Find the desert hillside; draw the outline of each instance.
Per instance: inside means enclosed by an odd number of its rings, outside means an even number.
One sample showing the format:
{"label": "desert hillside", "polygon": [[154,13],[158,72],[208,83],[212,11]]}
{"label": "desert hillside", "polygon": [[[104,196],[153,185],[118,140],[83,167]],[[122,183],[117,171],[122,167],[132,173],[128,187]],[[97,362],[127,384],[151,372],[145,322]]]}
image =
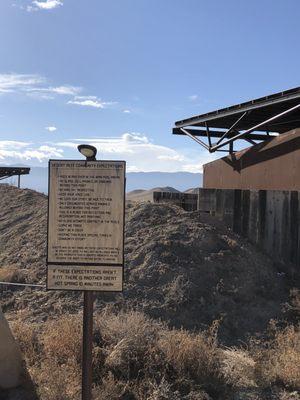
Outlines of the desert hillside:
{"label": "desert hillside", "polygon": [[[97,373],[97,399],[175,400],[264,399],[289,400],[299,397],[281,397],[298,389],[300,382],[300,368],[287,373],[287,369],[292,367],[300,356],[299,339],[295,318],[299,309],[295,278],[283,274],[274,267],[274,263],[245,240],[236,235],[212,217],[196,212],[189,213],[169,204],[128,204],[126,211],[125,274],[125,289],[123,294],[98,294],[96,304],[95,362]],[[47,291],[40,289],[6,288],[1,287],[1,305],[19,340],[25,356],[29,372],[37,385],[41,400],[78,399],[79,387],[75,383],[79,380],[80,344],[80,314],[82,310],[82,296],[79,292]],[[20,190],[10,186],[0,185],[0,280],[45,284],[45,274],[47,197],[31,190]],[[44,389],[59,377],[48,372],[55,365],[65,388],[70,387],[61,397]],[[250,392],[249,397],[236,397],[238,392]],[[270,320],[274,321],[270,331]]]}
{"label": "desert hillside", "polygon": [[[248,335],[264,330],[271,318],[280,318],[282,304],[288,300],[289,291],[286,278],[279,274],[270,259],[263,255],[247,242],[237,236],[208,216],[196,212],[188,213],[173,205],[144,203],[128,207],[126,215],[125,270],[125,292],[114,299],[110,294],[99,296],[99,308],[105,296],[107,301],[112,301],[115,307],[129,306],[145,312],[151,317],[160,318],[177,328],[198,329],[207,326],[217,319],[223,320],[220,327],[220,338],[226,343],[232,344],[245,339]],[[31,190],[21,190],[7,186],[0,186],[1,194],[0,232],[1,238],[0,273],[13,276],[19,281],[30,283],[45,283],[46,229],[47,197]],[[75,311],[81,303],[81,294],[69,292],[45,292],[29,291],[25,293],[16,289],[11,295],[4,294],[3,305],[7,310],[14,308],[21,309],[29,304],[37,315],[45,313],[56,314],[57,298],[63,301],[66,296],[65,304],[60,306]]]}

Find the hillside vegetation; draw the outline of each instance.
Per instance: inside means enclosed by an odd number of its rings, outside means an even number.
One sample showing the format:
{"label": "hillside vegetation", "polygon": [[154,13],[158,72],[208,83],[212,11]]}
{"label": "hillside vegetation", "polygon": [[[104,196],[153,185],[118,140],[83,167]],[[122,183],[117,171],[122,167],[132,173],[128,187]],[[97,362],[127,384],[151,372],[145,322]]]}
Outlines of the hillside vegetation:
{"label": "hillside vegetation", "polygon": [[[299,327],[300,299],[296,278],[278,272],[271,260],[210,216],[195,212],[189,213],[169,204],[140,203],[128,206],[126,212],[125,273],[125,289],[123,295],[98,294],[95,306],[94,361],[95,399],[178,400],[218,399],[239,400],[247,399],[299,400],[300,376],[300,338]],[[22,348],[28,371],[36,386],[36,392],[41,400],[75,400],[80,398],[81,320],[82,296],[76,292],[47,292],[41,289],[33,290],[10,289],[2,291],[1,303]],[[0,185],[0,280],[45,283],[46,216],[47,198],[36,192]]]}

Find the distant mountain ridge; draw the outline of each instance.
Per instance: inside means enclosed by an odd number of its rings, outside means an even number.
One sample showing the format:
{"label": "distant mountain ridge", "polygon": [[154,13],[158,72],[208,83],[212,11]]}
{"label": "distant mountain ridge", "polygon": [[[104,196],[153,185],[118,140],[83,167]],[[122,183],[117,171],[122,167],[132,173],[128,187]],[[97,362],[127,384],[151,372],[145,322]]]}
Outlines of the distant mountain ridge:
{"label": "distant mountain ridge", "polygon": [[[194,187],[202,187],[202,173],[178,172],[128,172],[126,175],[126,193],[135,190],[148,190],[154,188],[161,188],[170,187],[175,188],[180,191],[184,191]],[[29,175],[21,176],[21,187],[35,190],[47,194],[48,190],[48,167],[32,167]],[[16,183],[17,179],[15,178],[10,178],[0,182],[4,183]]]}

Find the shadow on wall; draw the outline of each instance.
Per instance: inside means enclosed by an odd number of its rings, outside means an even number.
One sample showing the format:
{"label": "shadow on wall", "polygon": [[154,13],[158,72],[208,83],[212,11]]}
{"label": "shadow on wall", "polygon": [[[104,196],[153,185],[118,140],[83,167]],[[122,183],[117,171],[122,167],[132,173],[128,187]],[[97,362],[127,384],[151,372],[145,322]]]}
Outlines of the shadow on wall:
{"label": "shadow on wall", "polygon": [[293,152],[296,150],[300,149],[300,136],[290,138],[290,140],[278,143],[280,139],[286,139],[279,136],[274,139],[261,143],[249,148],[243,152],[233,153],[232,155],[222,159],[225,163],[231,166],[235,171],[239,172],[246,168],[260,163],[266,161],[274,159]]}

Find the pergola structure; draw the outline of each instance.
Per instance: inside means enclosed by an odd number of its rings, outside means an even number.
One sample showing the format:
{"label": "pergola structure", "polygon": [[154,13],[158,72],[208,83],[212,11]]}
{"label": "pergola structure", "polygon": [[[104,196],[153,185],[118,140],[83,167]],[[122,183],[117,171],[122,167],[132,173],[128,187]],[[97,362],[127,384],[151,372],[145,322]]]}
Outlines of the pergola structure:
{"label": "pergola structure", "polygon": [[20,188],[20,177],[21,175],[25,175],[30,173],[30,168],[16,167],[0,167],[0,180],[1,180],[14,176],[18,176],[18,188]]}
{"label": "pergola structure", "polygon": [[187,135],[210,152],[222,151],[231,153],[234,151],[233,144],[238,140],[243,140],[253,145],[259,142],[268,140],[280,134],[296,128],[300,127],[300,87],[281,92],[239,104],[175,122],[175,126],[173,129],[173,134],[182,135]]}

